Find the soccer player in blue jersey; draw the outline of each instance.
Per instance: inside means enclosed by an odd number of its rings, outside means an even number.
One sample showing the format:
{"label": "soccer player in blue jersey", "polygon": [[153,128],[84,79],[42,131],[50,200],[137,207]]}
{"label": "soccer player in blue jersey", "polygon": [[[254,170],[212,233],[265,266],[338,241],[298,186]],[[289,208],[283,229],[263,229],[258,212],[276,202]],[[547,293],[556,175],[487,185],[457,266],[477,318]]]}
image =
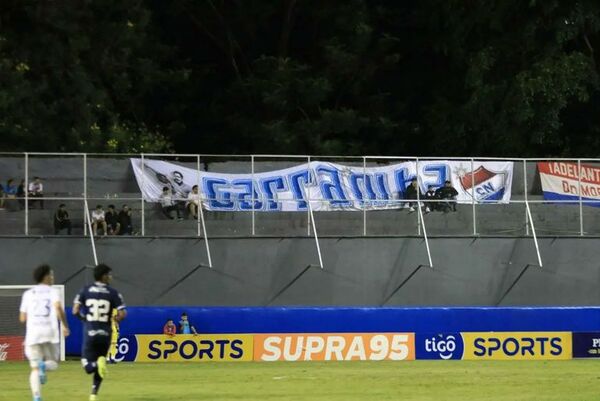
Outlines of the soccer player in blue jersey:
{"label": "soccer player in blue jersey", "polygon": [[89,401],[98,401],[97,394],[101,384],[107,373],[106,362],[106,356],[111,343],[112,324],[111,319],[114,310],[118,311],[114,319],[118,322],[122,321],[126,316],[125,304],[120,293],[108,285],[112,279],[111,268],[104,264],[99,264],[94,269],[94,275],[95,283],[84,287],[75,298],[73,308],[73,314],[80,318],[84,323],[83,337],[82,364],[87,374],[93,374],[93,383]]}

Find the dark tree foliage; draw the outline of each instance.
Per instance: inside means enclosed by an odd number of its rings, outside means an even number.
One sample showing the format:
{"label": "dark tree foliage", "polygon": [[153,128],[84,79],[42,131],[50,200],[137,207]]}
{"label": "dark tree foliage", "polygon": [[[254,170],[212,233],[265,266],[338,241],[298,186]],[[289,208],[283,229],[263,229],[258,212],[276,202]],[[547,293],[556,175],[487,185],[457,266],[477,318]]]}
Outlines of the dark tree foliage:
{"label": "dark tree foliage", "polygon": [[390,1],[376,0],[260,0],[67,0],[59,1],[3,0],[0,9],[0,150],[217,153],[236,154],[258,153],[364,155],[514,156],[565,156],[598,157],[600,150],[600,90],[599,85],[600,5],[597,1],[449,0]]}

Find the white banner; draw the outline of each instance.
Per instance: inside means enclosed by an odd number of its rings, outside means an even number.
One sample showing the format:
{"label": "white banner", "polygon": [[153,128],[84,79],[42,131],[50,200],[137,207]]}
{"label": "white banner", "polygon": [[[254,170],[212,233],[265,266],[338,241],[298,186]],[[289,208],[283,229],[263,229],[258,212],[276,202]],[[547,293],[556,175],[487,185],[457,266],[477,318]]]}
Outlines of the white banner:
{"label": "white banner", "polygon": [[[228,174],[200,171],[184,167],[177,164],[158,160],[144,160],[131,158],[131,163],[139,186],[146,202],[158,202],[164,186],[168,186],[179,199],[186,199],[193,186],[198,185],[204,209],[214,211],[307,211],[309,198],[311,208],[316,211],[345,210],[363,210],[392,209],[402,207],[406,202],[405,192],[411,181],[417,177],[417,163],[412,161],[378,167],[347,166],[333,163],[316,161],[285,169],[253,174]],[[513,170],[513,162],[481,162],[436,160],[432,161],[419,161],[418,166],[418,180],[422,194],[431,186],[436,189],[444,185],[445,180],[449,180],[458,193],[457,203],[486,202],[506,203],[510,200]]]}

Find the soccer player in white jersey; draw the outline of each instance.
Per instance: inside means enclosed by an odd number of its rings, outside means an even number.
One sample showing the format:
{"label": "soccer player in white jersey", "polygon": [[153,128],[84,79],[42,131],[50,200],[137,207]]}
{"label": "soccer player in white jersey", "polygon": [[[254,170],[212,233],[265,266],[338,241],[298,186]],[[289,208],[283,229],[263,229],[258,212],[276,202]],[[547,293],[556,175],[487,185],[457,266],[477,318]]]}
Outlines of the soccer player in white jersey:
{"label": "soccer player in white jersey", "polygon": [[51,287],[54,282],[53,270],[45,264],[37,267],[33,273],[36,286],[24,292],[20,308],[20,321],[26,324],[25,353],[30,363],[31,370],[30,377],[30,385],[34,401],[41,401],[41,385],[46,383],[46,370],[54,370],[58,367],[59,351],[59,331],[58,320],[62,325],[62,332],[65,337],[69,335],[69,330],[64,311],[57,291]]}

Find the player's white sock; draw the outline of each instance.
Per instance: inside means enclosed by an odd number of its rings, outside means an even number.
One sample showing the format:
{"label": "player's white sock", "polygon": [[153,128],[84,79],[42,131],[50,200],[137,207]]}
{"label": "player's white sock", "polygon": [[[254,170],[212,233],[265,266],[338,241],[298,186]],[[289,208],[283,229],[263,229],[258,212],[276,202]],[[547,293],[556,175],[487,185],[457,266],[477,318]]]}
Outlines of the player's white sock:
{"label": "player's white sock", "polygon": [[44,362],[47,370],[55,370],[58,368],[58,364],[56,361],[52,361],[48,360]]}
{"label": "player's white sock", "polygon": [[30,385],[32,392],[33,397],[40,397],[41,395],[41,386],[39,377],[39,373],[37,369],[33,369],[35,370],[31,370],[30,377]]}

